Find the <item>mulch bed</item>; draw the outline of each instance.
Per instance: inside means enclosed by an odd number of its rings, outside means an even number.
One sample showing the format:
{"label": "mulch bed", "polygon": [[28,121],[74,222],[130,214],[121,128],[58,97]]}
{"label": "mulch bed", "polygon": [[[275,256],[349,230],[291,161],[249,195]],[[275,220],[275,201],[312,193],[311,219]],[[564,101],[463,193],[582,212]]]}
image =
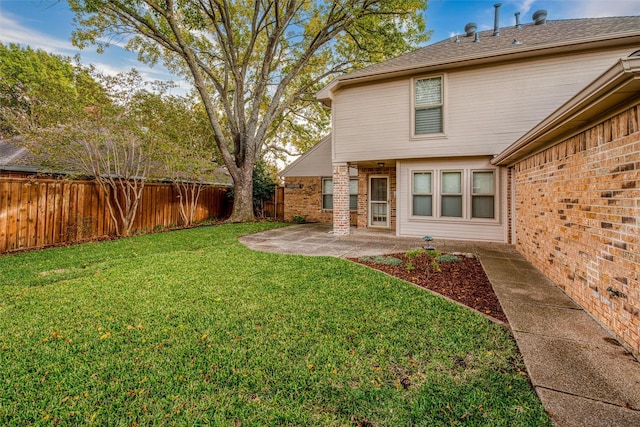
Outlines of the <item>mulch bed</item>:
{"label": "mulch bed", "polygon": [[[496,319],[508,323],[507,319],[479,260],[462,256],[460,262],[439,262],[441,272],[434,271],[431,258],[425,255],[409,258],[404,253],[390,254],[385,256],[397,258],[403,261],[403,265],[396,266],[364,261],[353,257],[352,261],[369,266],[373,268],[438,293]],[[409,271],[406,266],[409,261],[414,268]]]}

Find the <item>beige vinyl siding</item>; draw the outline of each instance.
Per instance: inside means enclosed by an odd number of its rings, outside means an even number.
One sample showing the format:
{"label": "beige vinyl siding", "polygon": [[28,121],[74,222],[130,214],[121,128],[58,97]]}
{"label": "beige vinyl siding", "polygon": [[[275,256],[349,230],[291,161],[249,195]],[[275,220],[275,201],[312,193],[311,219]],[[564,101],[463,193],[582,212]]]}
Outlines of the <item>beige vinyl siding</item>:
{"label": "beige vinyl siding", "polygon": [[286,177],[332,176],[333,172],[331,157],[331,138],[329,136],[324,138],[308,151],[292,163],[280,173],[281,176]]}
{"label": "beige vinyl siding", "polygon": [[[560,56],[532,61],[525,61],[473,69],[419,74],[412,77],[347,88],[338,91],[333,102],[334,162],[411,158],[492,155],[500,152],[611,66],[617,58],[628,56],[633,49],[621,49]],[[424,78],[444,74],[444,138],[411,138],[413,78]]]}
{"label": "beige vinyl siding", "polygon": [[[397,235],[402,236],[422,237],[428,235],[438,239],[469,240],[507,242],[506,211],[506,169],[491,165],[489,157],[466,157],[454,159],[426,159],[397,162]],[[433,217],[420,217],[412,215],[412,172],[433,171],[433,175],[436,180],[441,171],[463,171],[463,218],[451,218],[439,216],[438,212],[440,208],[436,205],[440,202],[437,187],[437,181],[433,186],[435,190],[433,198]],[[472,189],[470,183],[472,171],[494,171],[496,179],[495,186],[495,219],[489,219],[471,218],[471,201]]]}

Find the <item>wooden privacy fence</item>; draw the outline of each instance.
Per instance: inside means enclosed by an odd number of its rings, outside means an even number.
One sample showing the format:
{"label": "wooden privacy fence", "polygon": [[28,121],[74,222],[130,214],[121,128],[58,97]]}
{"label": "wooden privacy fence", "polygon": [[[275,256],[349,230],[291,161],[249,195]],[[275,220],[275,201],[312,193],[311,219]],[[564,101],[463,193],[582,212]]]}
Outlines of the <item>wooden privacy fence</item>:
{"label": "wooden privacy fence", "polygon": [[269,218],[273,218],[279,220],[284,220],[284,187],[276,187],[274,191],[273,200],[268,200],[264,201],[264,211],[265,217]]}
{"label": "wooden privacy fence", "polygon": [[[115,234],[115,228],[103,196],[95,182],[41,178],[0,177],[0,253],[16,250],[84,240]],[[178,193],[172,184],[146,183],[134,222],[133,232],[151,230],[155,228],[181,225],[181,219]],[[216,218],[221,219],[228,217],[232,203],[226,196],[228,188],[216,186],[205,186],[201,192],[194,220],[199,221]]]}

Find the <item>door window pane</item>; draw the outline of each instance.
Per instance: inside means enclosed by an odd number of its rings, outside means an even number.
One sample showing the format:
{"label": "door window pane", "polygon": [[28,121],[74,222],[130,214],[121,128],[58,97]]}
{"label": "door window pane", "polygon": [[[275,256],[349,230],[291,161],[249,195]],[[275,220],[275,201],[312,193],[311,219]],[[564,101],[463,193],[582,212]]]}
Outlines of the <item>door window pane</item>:
{"label": "door window pane", "polygon": [[371,201],[382,201],[387,202],[387,178],[371,178]]}

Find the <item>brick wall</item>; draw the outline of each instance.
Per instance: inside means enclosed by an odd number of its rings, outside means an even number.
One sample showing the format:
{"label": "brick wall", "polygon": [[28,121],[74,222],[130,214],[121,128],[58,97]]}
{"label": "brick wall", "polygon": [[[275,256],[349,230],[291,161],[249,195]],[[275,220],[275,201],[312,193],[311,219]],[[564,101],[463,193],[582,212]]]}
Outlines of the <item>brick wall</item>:
{"label": "brick wall", "polygon": [[636,356],[640,354],[640,106],[636,106],[580,134],[553,146],[516,164],[512,172],[515,188],[515,211],[516,245],[518,250],[577,302],[619,337]]}
{"label": "brick wall", "polygon": [[[284,204],[284,221],[292,221],[293,216],[303,216],[307,222],[315,222],[329,224],[333,224],[333,210],[322,210],[322,177],[285,177]],[[357,212],[351,211],[351,225],[357,225]],[[292,186],[300,187],[302,188],[291,188]]]}

